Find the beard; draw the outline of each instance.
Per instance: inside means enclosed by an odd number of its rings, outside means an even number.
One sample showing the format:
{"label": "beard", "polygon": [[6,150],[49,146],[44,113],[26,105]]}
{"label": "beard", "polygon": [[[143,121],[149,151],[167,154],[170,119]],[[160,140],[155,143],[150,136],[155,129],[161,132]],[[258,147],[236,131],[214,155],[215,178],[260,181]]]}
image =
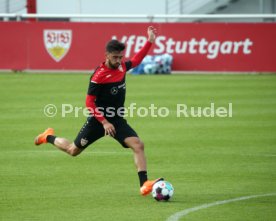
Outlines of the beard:
{"label": "beard", "polygon": [[109,60],[108,63],[109,67],[113,69],[117,69],[120,65],[120,63],[118,63],[112,64]]}

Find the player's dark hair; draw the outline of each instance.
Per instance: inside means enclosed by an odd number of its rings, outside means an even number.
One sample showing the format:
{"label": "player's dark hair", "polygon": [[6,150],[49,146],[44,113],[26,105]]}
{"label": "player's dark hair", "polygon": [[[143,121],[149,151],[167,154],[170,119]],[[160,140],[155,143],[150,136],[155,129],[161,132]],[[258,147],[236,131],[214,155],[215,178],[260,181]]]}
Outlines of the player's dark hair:
{"label": "player's dark hair", "polygon": [[123,44],[123,43],[113,39],[114,40],[109,41],[106,46],[106,52],[113,53],[111,52],[119,51],[123,51],[125,48],[125,44]]}

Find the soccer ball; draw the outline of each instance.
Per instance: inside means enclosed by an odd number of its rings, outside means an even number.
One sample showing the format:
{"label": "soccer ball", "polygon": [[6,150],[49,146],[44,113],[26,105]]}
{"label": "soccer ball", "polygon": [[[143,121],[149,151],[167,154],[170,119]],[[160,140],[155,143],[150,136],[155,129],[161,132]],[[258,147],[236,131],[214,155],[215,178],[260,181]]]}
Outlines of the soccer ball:
{"label": "soccer ball", "polygon": [[153,185],[152,194],[153,198],[157,200],[158,201],[167,201],[173,196],[174,190],[173,186],[167,181],[158,181]]}
{"label": "soccer ball", "polygon": [[152,63],[153,64],[146,64],[144,67],[144,73],[147,74],[155,74],[157,70],[157,65]]}

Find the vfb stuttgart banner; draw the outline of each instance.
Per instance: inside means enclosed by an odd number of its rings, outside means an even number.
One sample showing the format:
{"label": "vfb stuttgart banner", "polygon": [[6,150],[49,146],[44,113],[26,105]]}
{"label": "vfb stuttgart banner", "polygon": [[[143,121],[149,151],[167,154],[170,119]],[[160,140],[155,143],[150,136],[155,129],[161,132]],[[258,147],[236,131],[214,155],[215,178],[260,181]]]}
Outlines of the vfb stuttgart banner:
{"label": "vfb stuttgart banner", "polygon": [[152,24],[146,23],[96,23],[74,22],[22,22],[0,22],[1,39],[0,44],[0,69],[25,70],[23,69],[40,70],[92,70],[105,60],[105,46],[108,41],[114,38],[118,39],[126,44],[125,55],[125,60],[129,59],[137,53],[143,46],[147,40],[147,27],[151,25],[155,26],[157,30],[157,37],[149,52],[149,55],[157,55],[167,53],[173,55],[173,60],[172,71],[191,71],[262,72],[276,72],[276,64],[275,60],[276,54],[276,23],[156,23]]}

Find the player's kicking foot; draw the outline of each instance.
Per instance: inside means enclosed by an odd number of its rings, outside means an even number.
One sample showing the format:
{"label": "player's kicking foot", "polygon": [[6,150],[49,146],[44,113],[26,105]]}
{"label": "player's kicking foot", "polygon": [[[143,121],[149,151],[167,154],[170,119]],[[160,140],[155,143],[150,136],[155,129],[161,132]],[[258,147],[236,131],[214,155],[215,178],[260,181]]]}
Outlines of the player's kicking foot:
{"label": "player's kicking foot", "polygon": [[42,133],[37,136],[34,141],[35,145],[39,145],[45,143],[47,143],[47,136],[50,135],[54,135],[54,130],[53,128],[49,128],[47,129]]}
{"label": "player's kicking foot", "polygon": [[152,181],[148,180],[146,181],[140,189],[140,191],[141,195],[145,195],[144,196],[149,194],[152,190],[154,184],[159,181],[164,180],[163,178],[159,178],[157,179]]}

